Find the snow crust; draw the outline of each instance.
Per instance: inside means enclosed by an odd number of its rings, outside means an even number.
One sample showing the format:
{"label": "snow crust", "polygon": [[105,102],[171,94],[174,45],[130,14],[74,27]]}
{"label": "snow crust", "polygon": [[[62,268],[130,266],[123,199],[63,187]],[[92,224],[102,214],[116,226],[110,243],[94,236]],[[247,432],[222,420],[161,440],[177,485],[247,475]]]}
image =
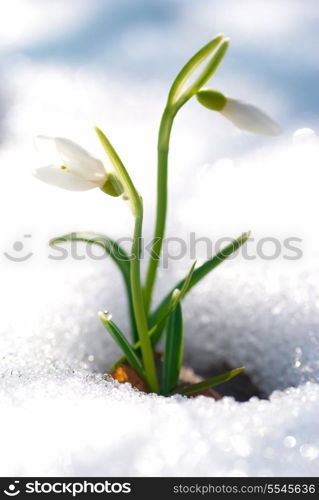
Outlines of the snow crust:
{"label": "snow crust", "polygon": [[19,475],[99,475],[206,476],[317,476],[319,452],[317,434],[317,422],[319,389],[317,384],[308,383],[297,388],[271,394],[270,401],[253,399],[246,403],[237,403],[228,397],[217,403],[202,396],[193,401],[180,397],[166,398],[138,393],[127,384],[121,385],[84,372],[60,369],[40,376],[32,375],[12,375],[2,380],[1,391],[1,406],[2,424],[0,433],[2,445],[1,460],[1,473]]}

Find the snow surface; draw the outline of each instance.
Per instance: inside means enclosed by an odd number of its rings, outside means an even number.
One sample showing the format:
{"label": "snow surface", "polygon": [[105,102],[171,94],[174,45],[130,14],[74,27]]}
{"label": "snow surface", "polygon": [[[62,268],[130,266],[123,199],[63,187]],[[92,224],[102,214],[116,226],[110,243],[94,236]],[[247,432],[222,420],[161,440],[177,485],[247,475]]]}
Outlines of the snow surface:
{"label": "snow surface", "polygon": [[[319,455],[318,411],[319,407],[319,257],[318,216],[319,147],[316,132],[303,129],[294,134],[300,123],[318,130],[317,116],[306,116],[278,140],[252,138],[234,131],[228,123],[191,103],[177,120],[172,142],[170,217],[167,234],[188,241],[190,231],[196,231],[196,237],[208,237],[213,241],[251,230],[255,241],[247,246],[254,255],[257,239],[274,236],[283,244],[285,237],[301,237],[302,259],[295,261],[284,259],[282,254],[275,260],[245,260],[242,254],[222,265],[185,299],[186,340],[185,349],[186,361],[196,369],[214,373],[214,366],[226,362],[234,367],[245,365],[250,377],[270,399],[239,403],[228,397],[219,402],[201,397],[192,400],[142,395],[128,387],[101,378],[119,352],[97,319],[97,310],[109,309],[123,330],[127,332],[126,306],[121,279],[109,259],[77,259],[54,260],[46,242],[52,237],[74,230],[105,231],[113,237],[131,236],[131,221],[126,205],[96,192],[79,194],[59,191],[32,179],[30,172],[36,161],[31,138],[38,133],[70,137],[100,156],[90,124],[95,123],[104,128],[120,152],[146,202],[146,237],[151,234],[149,209],[153,206],[155,171],[156,131],[168,81],[167,77],[144,81],[126,80],[114,71],[105,75],[100,65],[75,68],[62,63],[36,61],[21,57],[10,67],[0,92],[2,129],[0,201],[1,205],[0,316],[0,375],[1,433],[0,475],[120,475],[295,476],[318,475]],[[278,119],[289,107],[289,99],[269,81],[266,86],[256,75],[242,73],[234,79],[234,68],[227,66],[218,78],[219,85],[264,108]],[[303,30],[307,23],[301,23],[298,2],[282,2],[274,37],[252,33],[276,55],[278,36],[289,47],[298,27]],[[189,30],[202,26],[206,36],[210,36],[210,2],[200,1],[198,10],[186,9],[177,21],[176,39],[190,44]],[[148,30],[126,31],[120,47],[122,56],[139,52],[139,61],[130,61],[148,67],[153,57],[145,40]],[[188,254],[178,261],[170,260],[168,269],[161,269],[156,301],[188,270],[193,257]],[[220,23],[240,38],[241,22],[227,15],[229,4],[218,12]],[[61,30],[75,30],[71,1],[70,18],[65,17]],[[46,35],[26,25],[23,38]],[[3,253],[17,258],[31,251],[33,257],[17,264]],[[180,48],[178,64],[195,48]],[[152,39],[171,40],[153,27]],[[16,34],[9,32],[7,45],[18,45]],[[167,57],[167,46],[159,43],[158,48]],[[198,259],[205,258],[202,247],[198,247]],[[15,242],[23,242],[24,250],[19,250]],[[269,2],[261,2],[266,13]],[[144,53],[133,49],[144,47]]]}
{"label": "snow surface", "polygon": [[207,476],[265,476],[279,475],[298,476],[317,475],[318,459],[317,422],[319,389],[317,385],[309,383],[296,389],[290,389],[283,393],[274,393],[269,401],[252,400],[245,404],[236,403],[228,397],[217,403],[201,396],[194,401],[179,397],[168,398],[143,395],[125,385],[102,381],[100,376],[94,376],[84,372],[58,371],[54,373],[38,376],[6,377],[3,382],[1,403],[2,425],[0,433],[3,453],[1,459],[1,474],[30,475],[97,475]]}

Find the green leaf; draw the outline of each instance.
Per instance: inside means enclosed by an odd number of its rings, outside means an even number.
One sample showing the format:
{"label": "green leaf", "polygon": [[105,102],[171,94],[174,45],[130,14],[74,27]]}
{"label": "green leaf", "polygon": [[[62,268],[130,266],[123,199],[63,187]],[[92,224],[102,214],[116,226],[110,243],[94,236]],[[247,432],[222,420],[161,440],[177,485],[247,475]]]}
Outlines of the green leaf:
{"label": "green leaf", "polygon": [[[150,326],[149,335],[152,339],[152,344],[156,345],[160,339],[166,324],[167,317],[171,310],[172,304],[174,300],[174,293],[176,289],[185,291],[184,295],[203,278],[243,245],[249,237],[251,233],[245,233],[232,242],[212,258],[196,269],[195,268],[196,261],[193,265],[187,276],[182,280],[169,292],[151,316],[150,321]],[[122,357],[112,366],[115,367],[125,361],[125,357]],[[140,342],[136,342],[133,347],[134,350],[139,349],[140,345]]]}
{"label": "green leaf", "polygon": [[220,385],[223,383],[228,381],[236,376],[242,372],[246,367],[243,367],[226,372],[225,373],[192,385],[184,388],[177,391],[176,392],[183,395],[188,396],[207,389]]}
{"label": "green leaf", "polygon": [[[195,261],[186,277],[177,284],[166,296],[151,316],[150,319],[150,327],[149,334],[152,339],[152,344],[156,345],[160,339],[166,324],[166,320],[172,309],[177,296],[179,302],[181,290],[183,290],[183,298],[193,286],[194,286],[210,272],[213,270],[246,242],[249,237],[250,233],[244,233],[238,238],[223,249],[211,259],[207,261],[201,266],[195,269],[196,261]],[[125,359],[122,357],[112,366],[115,367],[122,363]],[[134,350],[140,348],[140,343],[136,342],[133,347]],[[179,293],[174,295],[174,294],[177,289]]]}
{"label": "green leaf", "polygon": [[[193,271],[191,278],[186,291],[187,294],[197,283],[218,266],[232,254],[238,250],[247,240],[249,237],[250,233],[245,233],[232,242],[223,249],[220,252]],[[175,288],[182,290],[187,279],[187,276],[177,284],[166,296],[152,314],[150,318],[150,325],[151,327],[159,322],[160,318],[164,317],[165,313],[169,309],[172,294]]]}
{"label": "green leaf", "polygon": [[170,393],[177,386],[179,378],[179,374],[182,362],[184,337],[183,330],[183,322],[181,305],[179,301],[176,307],[176,309],[172,311],[169,317],[166,335],[166,340],[164,353],[163,376],[163,392],[165,395]]}
{"label": "green leaf", "polygon": [[[170,313],[175,310],[175,309],[186,293],[190,284],[193,273],[196,265],[196,260],[192,266],[184,282],[183,286],[181,290],[175,289],[172,293],[170,299],[169,307],[165,310],[163,310],[162,316],[158,318],[158,322],[148,331],[148,335],[151,337],[153,346],[157,344],[157,335],[161,334],[166,323],[166,321]],[[121,356],[112,366],[113,370],[125,361],[125,356]],[[133,346],[134,351],[140,350],[141,344],[139,339]]]}
{"label": "green leaf", "polygon": [[224,39],[207,65],[195,80],[193,84],[186,90],[185,94],[185,98],[189,99],[194,95],[201,89],[217,70],[221,62],[225,55],[229,45],[229,39]]}
{"label": "green leaf", "polygon": [[197,261],[195,261],[192,265],[188,274],[185,279],[183,283],[183,285],[180,290],[177,288],[173,290],[171,294],[169,307],[168,307],[166,311],[163,311],[163,315],[159,318],[157,323],[159,324],[166,320],[171,311],[173,311],[177,306],[179,302],[183,299],[187,292],[190,285],[191,281]]}
{"label": "green leaf", "polygon": [[132,367],[145,379],[145,374],[141,363],[125,336],[112,320],[110,315],[107,313],[98,312],[100,313],[98,315],[102,323],[108,331],[114,340],[123,351],[127,360]]}
{"label": "green leaf", "polygon": [[124,195],[131,203],[132,214],[136,216],[139,211],[141,206],[141,200],[140,196],[136,190],[134,185],[123,163],[112,145],[108,139],[102,131],[97,127],[94,128],[102,145],[105,151],[113,166],[119,180],[124,190]]}
{"label": "green leaf", "polygon": [[84,242],[90,244],[94,244],[102,247],[115,263],[118,267],[123,277],[128,300],[131,323],[132,333],[134,342],[138,338],[133,309],[130,281],[130,257],[122,247],[108,236],[100,233],[90,232],[73,232],[50,240],[49,244],[52,246],[70,241]]}
{"label": "green leaf", "polygon": [[[177,76],[170,90],[168,98],[168,105],[176,105],[178,108],[199,91],[205,83],[209,80],[217,69],[226,52],[230,41],[222,35],[218,35],[212,40],[198,51],[184,66]],[[194,81],[187,86],[187,84],[200,64],[204,63],[208,59],[203,69]]]}
{"label": "green leaf", "polygon": [[130,273],[130,257],[122,247],[109,237],[101,233],[89,232],[73,232],[51,239],[49,243],[52,247],[57,244],[66,242],[70,241],[74,241],[85,242],[91,244],[95,244],[103,248],[107,254],[109,254],[113,261],[117,264],[121,271],[124,277],[129,279]]}
{"label": "green leaf", "polygon": [[178,300],[179,301],[183,300],[184,297],[188,291],[190,287],[192,278],[194,273],[195,268],[197,261],[194,261],[187,276],[185,278],[179,293]]}
{"label": "green leaf", "polygon": [[[120,365],[126,361],[126,355],[123,356],[122,356],[112,365],[111,369],[114,370]],[[141,346],[141,343],[139,339],[132,347],[133,351],[135,352],[139,350]],[[157,325],[155,325],[150,331],[149,329],[148,335],[152,338],[153,338],[157,330]]]}
{"label": "green leaf", "polygon": [[[160,334],[165,326],[167,318],[171,311],[173,311],[178,302],[176,302],[173,308],[173,302],[175,299],[175,292],[178,291],[178,301],[180,298],[180,291],[175,289],[172,295],[171,302],[170,306],[166,312],[165,310],[163,317],[158,321],[160,322],[156,324],[147,332],[152,341],[152,345],[156,345],[157,341],[157,335],[156,335],[159,330]],[[123,356],[117,360],[112,366],[112,370],[115,370],[118,366],[126,361],[126,357]],[[138,339],[133,346],[133,351],[137,351],[141,348],[141,343]]]}

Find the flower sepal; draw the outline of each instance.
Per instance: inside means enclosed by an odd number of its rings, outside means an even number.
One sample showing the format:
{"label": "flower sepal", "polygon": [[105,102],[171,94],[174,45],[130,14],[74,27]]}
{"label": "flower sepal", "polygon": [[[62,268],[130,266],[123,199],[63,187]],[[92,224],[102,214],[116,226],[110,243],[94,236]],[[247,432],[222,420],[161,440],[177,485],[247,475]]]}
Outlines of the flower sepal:
{"label": "flower sepal", "polygon": [[118,197],[122,195],[123,195],[124,191],[123,187],[120,181],[119,180],[114,174],[110,173],[104,185],[100,187],[101,191],[113,197]]}

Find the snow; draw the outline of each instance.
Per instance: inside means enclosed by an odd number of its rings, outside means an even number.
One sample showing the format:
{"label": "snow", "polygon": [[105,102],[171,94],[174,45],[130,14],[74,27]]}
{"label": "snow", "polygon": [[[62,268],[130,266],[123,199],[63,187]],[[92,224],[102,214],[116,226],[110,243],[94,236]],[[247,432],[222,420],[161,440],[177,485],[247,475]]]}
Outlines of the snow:
{"label": "snow", "polygon": [[[131,236],[131,221],[126,205],[99,192],[79,193],[63,192],[32,179],[30,173],[37,160],[33,152],[32,137],[38,134],[65,136],[79,142],[99,157],[102,153],[90,128],[92,123],[102,126],[115,144],[144,197],[146,209],[146,238],[151,234],[156,138],[156,130],[170,75],[146,80],[124,76],[116,71],[102,72],[100,64],[84,64],[76,70],[64,61],[38,60],[26,57],[14,59],[1,89],[6,107],[2,117],[1,179],[0,334],[1,475],[123,476],[127,475],[186,476],[318,476],[319,454],[318,416],[319,404],[319,292],[317,215],[319,211],[317,191],[319,149],[317,116],[299,118],[289,98],[271,82],[244,71],[234,80],[234,67],[227,66],[218,81],[229,91],[237,89],[241,97],[263,107],[277,118],[288,113],[297,126],[287,125],[284,137],[272,141],[246,136],[233,130],[228,123],[191,103],[177,120],[172,141],[170,180],[170,220],[166,234],[189,241],[191,231],[214,242],[252,229],[253,240],[246,246],[253,259],[245,259],[242,253],[222,265],[184,300],[186,327],[185,359],[194,369],[214,375],[214,367],[226,362],[234,368],[245,364],[247,373],[269,400],[253,398],[242,404],[228,397],[218,402],[202,397],[190,400],[178,396],[167,398],[142,394],[126,386],[102,378],[119,352],[96,317],[99,310],[111,310],[114,320],[127,332],[126,305],[120,274],[99,252],[82,260],[86,246],[79,246],[77,259],[69,253],[66,260],[57,260],[59,254],[46,246],[49,238],[75,230],[96,230],[116,238]],[[179,54],[171,53],[172,73],[193,47],[189,47],[189,29],[195,30],[193,19],[208,32],[210,2],[200,1],[196,14],[189,6],[176,21],[176,38],[184,40],[186,47],[178,46]],[[296,2],[282,1],[275,40],[282,35],[286,51],[299,25],[301,35],[308,21],[298,22],[300,12]],[[156,301],[187,272],[195,257],[186,252],[181,260],[169,259],[167,268],[160,271]],[[129,60],[129,47],[145,45],[136,65],[153,57],[145,41],[148,30],[139,26],[138,34],[131,28],[122,35],[121,55]],[[280,256],[270,261],[255,253],[260,239],[272,237],[280,241]],[[303,257],[297,260],[286,259],[285,238],[298,237]],[[220,20],[239,37],[242,24],[218,11]],[[61,29],[73,31],[85,21],[71,19],[67,10]],[[205,258],[205,247],[198,245],[195,251],[199,261]],[[277,44],[267,39],[266,48],[276,54]],[[242,55],[247,49],[245,36],[238,41]],[[26,39],[34,32],[28,24],[23,31]],[[158,44],[159,57],[168,50],[165,44]],[[31,252],[32,256],[22,262],[12,261]],[[13,34],[6,45],[19,45]],[[159,36],[153,25],[152,40]],[[289,9],[289,23],[283,22]],[[258,37],[259,48],[265,39]]]}
{"label": "snow", "polygon": [[318,468],[319,444],[317,433],[317,423],[319,386],[311,383],[271,395],[270,401],[253,399],[246,403],[236,403],[230,398],[225,398],[219,403],[203,397],[191,400],[178,396],[167,398],[143,394],[134,390],[127,384],[121,385],[81,371],[56,371],[40,376],[13,376],[5,378],[2,385],[1,404],[2,425],[0,433],[2,446],[1,463],[1,473],[5,475],[128,476],[148,475],[155,476],[280,476],[316,476]]}

